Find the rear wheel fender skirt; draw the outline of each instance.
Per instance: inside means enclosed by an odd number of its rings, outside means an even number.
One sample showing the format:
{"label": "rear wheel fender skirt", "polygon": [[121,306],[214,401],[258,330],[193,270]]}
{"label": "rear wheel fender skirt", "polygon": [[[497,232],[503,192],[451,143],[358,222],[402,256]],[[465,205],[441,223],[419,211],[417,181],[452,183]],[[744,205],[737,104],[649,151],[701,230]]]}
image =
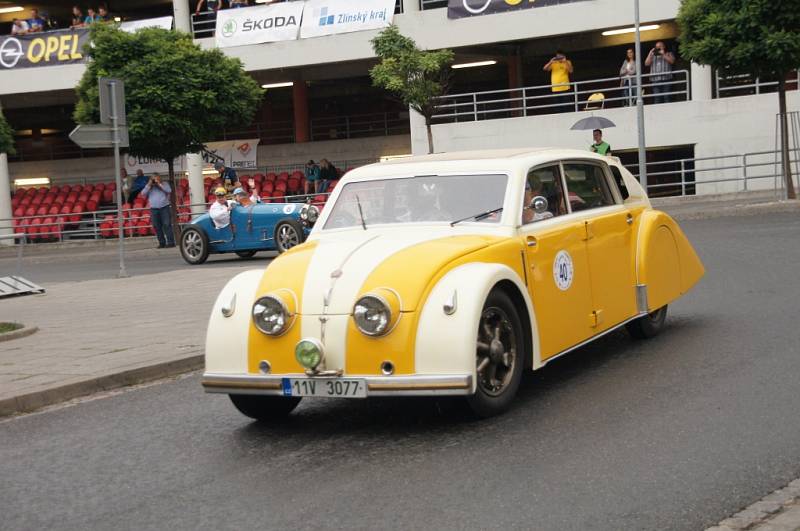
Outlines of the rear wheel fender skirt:
{"label": "rear wheel fender skirt", "polygon": [[643,213],[639,229],[636,260],[637,284],[647,286],[648,310],[653,311],[671,302],[685,293],[698,282],[705,272],[703,265],[692,246],[676,222],[668,215],[659,211],[651,210]]}

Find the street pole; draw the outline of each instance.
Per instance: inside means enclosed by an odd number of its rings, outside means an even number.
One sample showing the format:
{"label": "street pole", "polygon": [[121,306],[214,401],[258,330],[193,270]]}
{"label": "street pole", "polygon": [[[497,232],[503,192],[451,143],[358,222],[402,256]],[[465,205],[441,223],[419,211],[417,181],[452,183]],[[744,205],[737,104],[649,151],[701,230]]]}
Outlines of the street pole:
{"label": "street pole", "polygon": [[118,115],[116,93],[116,83],[112,80],[109,84],[110,94],[111,112],[112,132],[113,138],[112,142],[114,151],[114,161],[116,181],[116,194],[118,213],[118,219],[119,231],[118,235],[119,243],[119,256],[120,268],[118,278],[125,278],[129,276],[125,268],[124,255],[124,220],[122,206],[123,205],[120,160],[120,140],[118,122]]}
{"label": "street pole", "polygon": [[637,111],[638,147],[639,169],[639,180],[646,194],[647,192],[647,184],[646,153],[644,111],[644,107],[642,91],[642,77],[641,70],[643,65],[641,51],[640,19],[639,6],[639,0],[634,0],[635,22],[635,53],[637,62],[636,71],[637,101],[636,99]]}

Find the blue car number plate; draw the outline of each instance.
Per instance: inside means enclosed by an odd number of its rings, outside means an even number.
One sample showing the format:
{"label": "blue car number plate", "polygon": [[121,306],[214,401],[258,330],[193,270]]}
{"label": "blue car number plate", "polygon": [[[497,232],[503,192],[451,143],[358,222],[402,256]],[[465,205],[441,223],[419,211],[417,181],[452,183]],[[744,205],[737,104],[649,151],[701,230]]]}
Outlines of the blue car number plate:
{"label": "blue car number plate", "polygon": [[367,388],[365,380],[361,379],[331,378],[301,378],[297,379],[293,378],[283,378],[282,382],[283,396],[289,396],[304,397],[308,396],[317,397],[330,397],[363,398],[367,396]]}

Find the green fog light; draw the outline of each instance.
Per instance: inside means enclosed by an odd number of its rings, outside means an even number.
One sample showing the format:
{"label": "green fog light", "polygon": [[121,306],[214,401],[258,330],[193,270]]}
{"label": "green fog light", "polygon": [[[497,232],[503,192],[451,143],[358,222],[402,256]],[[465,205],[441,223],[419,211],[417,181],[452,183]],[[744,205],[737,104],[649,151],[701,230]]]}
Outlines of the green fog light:
{"label": "green fog light", "polygon": [[313,370],[320,364],[323,358],[323,346],[317,339],[303,339],[296,344],[295,351],[295,356],[297,361],[305,368]]}

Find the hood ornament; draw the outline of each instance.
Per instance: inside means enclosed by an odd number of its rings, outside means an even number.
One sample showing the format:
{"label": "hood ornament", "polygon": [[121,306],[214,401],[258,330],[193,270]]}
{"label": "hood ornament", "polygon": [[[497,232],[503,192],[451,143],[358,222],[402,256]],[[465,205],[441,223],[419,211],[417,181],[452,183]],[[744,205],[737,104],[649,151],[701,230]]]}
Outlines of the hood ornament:
{"label": "hood ornament", "polygon": [[236,293],[234,293],[233,296],[227,305],[223,305],[221,308],[221,312],[223,316],[227,318],[232,316],[235,310],[236,302]]}

